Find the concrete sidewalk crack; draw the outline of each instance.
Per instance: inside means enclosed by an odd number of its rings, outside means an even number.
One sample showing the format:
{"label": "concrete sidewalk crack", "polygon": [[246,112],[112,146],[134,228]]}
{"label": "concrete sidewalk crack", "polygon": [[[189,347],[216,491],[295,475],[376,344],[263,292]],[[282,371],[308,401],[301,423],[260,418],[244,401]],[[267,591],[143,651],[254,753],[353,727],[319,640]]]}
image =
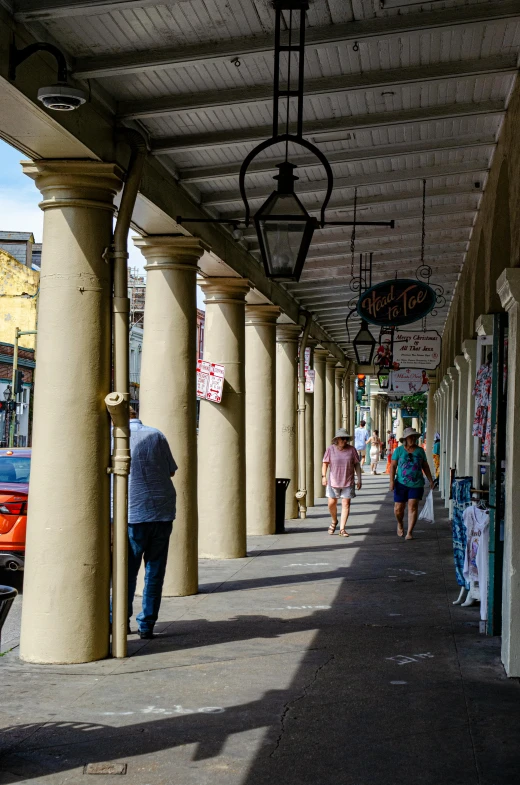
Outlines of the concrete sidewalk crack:
{"label": "concrete sidewalk crack", "polygon": [[271,759],[275,754],[279,748],[286,729],[286,721],[291,708],[297,703],[305,698],[314,684],[317,682],[320,672],[335,659],[335,655],[331,654],[327,660],[319,665],[315,670],[312,679],[305,685],[301,694],[287,702],[284,706],[280,720],[280,732],[270,755]]}

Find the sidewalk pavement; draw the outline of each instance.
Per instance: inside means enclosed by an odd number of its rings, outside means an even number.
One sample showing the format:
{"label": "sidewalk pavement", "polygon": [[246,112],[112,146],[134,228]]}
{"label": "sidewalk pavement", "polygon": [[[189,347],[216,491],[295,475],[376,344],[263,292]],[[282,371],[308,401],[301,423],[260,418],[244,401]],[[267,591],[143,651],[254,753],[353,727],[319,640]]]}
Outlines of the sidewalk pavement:
{"label": "sidewalk pavement", "polygon": [[[327,535],[328,517],[323,499],[304,522],[289,521],[286,535],[249,538],[249,558],[230,561],[202,561],[200,595],[164,600],[156,640],[142,641],[131,635],[129,658],[75,666],[32,666],[19,662],[16,649],[1,658],[0,743],[0,785],[32,781],[38,785],[79,785],[88,782],[88,763],[125,767],[124,785],[444,785],[517,785],[520,781],[520,685],[506,678],[500,662],[500,640],[479,635],[479,607],[452,606],[459,592],[454,577],[450,527],[442,504],[438,500],[436,524],[418,524],[414,542],[397,539],[387,477],[364,475],[364,487],[352,505],[348,539]],[[114,783],[114,777],[108,773],[97,775],[95,785]]]}

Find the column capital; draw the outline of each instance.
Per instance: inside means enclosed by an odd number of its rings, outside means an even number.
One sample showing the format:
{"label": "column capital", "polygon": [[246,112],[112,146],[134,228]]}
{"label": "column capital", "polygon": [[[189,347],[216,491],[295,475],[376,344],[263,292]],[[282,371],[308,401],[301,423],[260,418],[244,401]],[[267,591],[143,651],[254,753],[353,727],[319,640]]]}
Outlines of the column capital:
{"label": "column capital", "polygon": [[514,306],[520,302],[520,269],[514,268],[505,268],[497,280],[497,291],[499,295],[502,307],[507,311],[511,310]]}
{"label": "column capital", "polygon": [[480,336],[493,335],[493,315],[489,314],[482,314],[477,317],[475,324],[475,332]]}
{"label": "column capital", "polygon": [[251,289],[251,285],[248,279],[227,277],[209,277],[198,282],[205,295],[204,302],[209,304],[226,303],[244,303],[246,294]]}
{"label": "column capital", "polygon": [[318,347],[314,349],[314,359],[320,361],[324,362],[326,358],[327,358],[329,354],[328,350],[324,349],[323,348],[318,346]]}
{"label": "column capital", "polygon": [[335,369],[335,374],[336,378],[341,379],[343,378],[346,373],[346,370],[344,366],[336,366]]}
{"label": "column capital", "polygon": [[453,382],[458,378],[457,375],[457,370],[455,366],[449,366],[447,370],[447,374],[449,378],[449,380],[448,384],[452,383]]}
{"label": "column capital", "polygon": [[327,352],[326,360],[326,364],[328,368],[335,368],[338,361],[336,357]]}
{"label": "column capital", "polygon": [[246,303],[245,310],[245,322],[246,326],[275,326],[277,318],[279,317],[281,309],[277,306],[265,304],[267,305],[251,305]]}
{"label": "column capital", "polygon": [[477,340],[469,339],[464,341],[462,345],[462,350],[465,358],[467,362],[474,362],[476,358]]}
{"label": "column capital", "polygon": [[181,235],[150,235],[145,237],[132,237],[134,245],[140,249],[147,262],[145,268],[148,272],[159,269],[185,269],[191,267],[197,270],[197,262],[204,253],[210,250],[208,246],[196,237]]}
{"label": "column capital", "polygon": [[449,376],[445,375],[442,380],[440,384],[440,388],[442,389],[444,393],[447,392],[449,384]]}
{"label": "column capital", "polygon": [[52,160],[23,161],[22,166],[23,172],[33,180],[44,199],[39,205],[42,210],[67,207],[90,207],[114,212],[113,198],[122,187],[124,172],[117,164],[95,161],[50,159]]}
{"label": "column capital", "polygon": [[318,345],[319,344],[319,340],[309,336],[307,340],[307,348],[310,348],[314,350]]}
{"label": "column capital", "polygon": [[302,330],[301,326],[299,325],[288,323],[276,323],[276,341],[280,343],[291,342],[297,343]]}
{"label": "column capital", "polygon": [[454,365],[458,372],[461,373],[465,370],[467,370],[467,364],[465,356],[463,354],[461,355],[457,355],[454,359]]}

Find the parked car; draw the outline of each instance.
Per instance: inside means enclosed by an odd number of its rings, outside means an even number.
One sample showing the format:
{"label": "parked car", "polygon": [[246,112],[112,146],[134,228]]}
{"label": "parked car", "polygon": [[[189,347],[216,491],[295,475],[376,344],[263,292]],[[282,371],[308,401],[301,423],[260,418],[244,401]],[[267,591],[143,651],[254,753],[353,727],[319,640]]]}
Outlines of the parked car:
{"label": "parked car", "polygon": [[0,566],[14,571],[24,569],[27,509],[31,455],[31,450],[22,448],[2,448],[0,452]]}

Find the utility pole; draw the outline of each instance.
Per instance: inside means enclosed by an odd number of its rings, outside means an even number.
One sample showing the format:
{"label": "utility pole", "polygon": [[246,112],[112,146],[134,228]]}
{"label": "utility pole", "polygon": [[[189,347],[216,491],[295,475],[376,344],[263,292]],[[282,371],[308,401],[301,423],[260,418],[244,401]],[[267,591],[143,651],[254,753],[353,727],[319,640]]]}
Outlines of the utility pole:
{"label": "utility pole", "polygon": [[14,447],[14,443],[17,417],[16,416],[17,384],[19,341],[20,336],[37,334],[37,330],[27,331],[21,331],[18,327],[15,330],[15,337],[13,357],[13,365],[11,399],[11,414],[9,433],[9,447]]}

